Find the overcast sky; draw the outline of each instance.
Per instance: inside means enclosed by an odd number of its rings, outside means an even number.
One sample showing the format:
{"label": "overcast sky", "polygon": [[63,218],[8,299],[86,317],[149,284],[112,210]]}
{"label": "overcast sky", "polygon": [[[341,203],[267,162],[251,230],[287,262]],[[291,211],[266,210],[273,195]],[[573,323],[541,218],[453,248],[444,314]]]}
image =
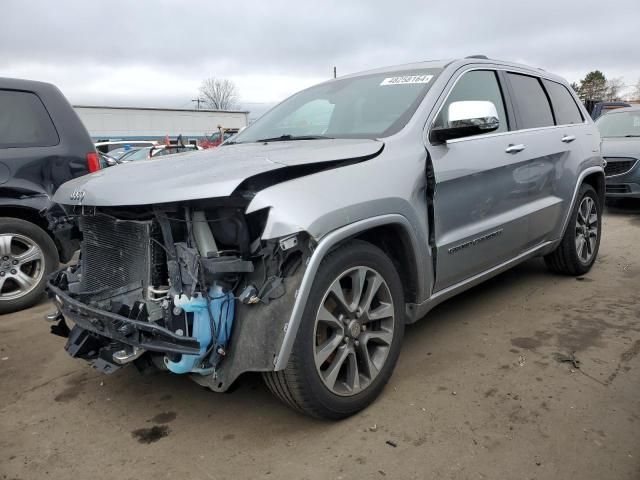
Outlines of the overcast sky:
{"label": "overcast sky", "polygon": [[521,62],[557,73],[572,81],[580,80],[587,71],[598,68],[608,77],[622,77],[626,85],[634,85],[640,78],[640,52],[636,38],[640,22],[640,0],[617,0],[613,8],[601,1],[581,0],[498,1],[494,0],[394,1],[264,1],[225,2],[206,0],[177,1],[69,0],[1,0],[2,17],[0,31],[0,76],[27,78],[55,82],[74,104],[191,107],[202,79],[213,76],[235,80],[245,107],[258,110],[261,104],[278,101],[300,89],[330,77],[335,64],[339,75],[375,67],[422,60],[458,57],[474,54]]}

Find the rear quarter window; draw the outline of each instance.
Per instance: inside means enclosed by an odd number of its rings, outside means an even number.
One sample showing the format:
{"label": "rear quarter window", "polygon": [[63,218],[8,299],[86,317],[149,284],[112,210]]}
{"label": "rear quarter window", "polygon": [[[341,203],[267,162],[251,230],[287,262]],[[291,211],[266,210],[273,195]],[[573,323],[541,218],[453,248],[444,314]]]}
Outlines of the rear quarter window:
{"label": "rear quarter window", "polygon": [[7,90],[0,90],[0,148],[41,147],[53,146],[59,144],[59,137],[51,119],[42,102],[38,96],[30,92]]}
{"label": "rear quarter window", "polygon": [[583,123],[584,119],[573,97],[564,85],[548,80],[543,80],[544,85],[548,93],[552,103],[556,119],[557,125],[578,124]]}
{"label": "rear quarter window", "polygon": [[518,115],[518,129],[525,129],[552,126],[555,124],[550,104],[546,94],[542,87],[540,80],[536,77],[513,73],[507,73],[513,93],[514,101]]}

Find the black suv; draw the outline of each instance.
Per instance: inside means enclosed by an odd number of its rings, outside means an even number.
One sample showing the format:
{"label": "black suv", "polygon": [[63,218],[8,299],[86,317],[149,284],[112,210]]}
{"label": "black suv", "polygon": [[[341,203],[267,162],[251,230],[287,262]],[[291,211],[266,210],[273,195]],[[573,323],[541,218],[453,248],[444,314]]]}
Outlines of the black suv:
{"label": "black suv", "polygon": [[99,158],[87,130],[63,94],[53,85],[34,81],[0,78],[0,313],[12,312],[34,305],[42,295],[48,274],[54,270],[60,261],[65,262],[70,260],[75,250],[74,242],[65,240],[76,226],[51,199],[57,188],[68,180],[100,169]]}

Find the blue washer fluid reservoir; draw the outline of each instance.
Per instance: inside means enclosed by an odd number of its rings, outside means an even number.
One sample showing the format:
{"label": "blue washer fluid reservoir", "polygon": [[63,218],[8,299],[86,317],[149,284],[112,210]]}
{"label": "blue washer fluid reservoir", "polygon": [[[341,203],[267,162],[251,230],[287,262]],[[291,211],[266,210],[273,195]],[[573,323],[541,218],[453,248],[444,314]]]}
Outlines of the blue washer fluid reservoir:
{"label": "blue washer fluid reservoir", "polygon": [[200,292],[191,297],[182,294],[174,300],[174,304],[185,311],[193,313],[193,325],[190,335],[198,340],[200,347],[198,355],[182,355],[180,361],[174,362],[165,356],[164,363],[171,372],[178,374],[184,374],[199,369],[201,363],[204,359],[205,354],[211,345],[212,341],[215,341],[214,349],[219,346],[226,347],[230,337],[233,322],[235,306],[235,299],[232,292],[224,293],[221,286],[215,284],[210,287],[208,294],[211,300],[209,306],[215,327],[216,339],[213,338],[214,334],[211,327],[211,318],[207,310],[207,300]]}

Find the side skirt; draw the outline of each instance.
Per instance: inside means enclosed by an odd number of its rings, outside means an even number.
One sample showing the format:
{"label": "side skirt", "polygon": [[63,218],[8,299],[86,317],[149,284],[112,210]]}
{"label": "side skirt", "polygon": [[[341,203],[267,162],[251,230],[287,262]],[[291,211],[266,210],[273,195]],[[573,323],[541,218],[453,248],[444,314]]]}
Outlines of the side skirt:
{"label": "side skirt", "polygon": [[555,241],[548,241],[528,250],[517,256],[492,268],[439,291],[434,293],[430,298],[419,304],[407,304],[406,308],[407,314],[407,323],[415,323],[423,317],[432,309],[439,304],[452,297],[483,282],[484,281],[497,275],[528,259],[549,253],[559,241]]}

